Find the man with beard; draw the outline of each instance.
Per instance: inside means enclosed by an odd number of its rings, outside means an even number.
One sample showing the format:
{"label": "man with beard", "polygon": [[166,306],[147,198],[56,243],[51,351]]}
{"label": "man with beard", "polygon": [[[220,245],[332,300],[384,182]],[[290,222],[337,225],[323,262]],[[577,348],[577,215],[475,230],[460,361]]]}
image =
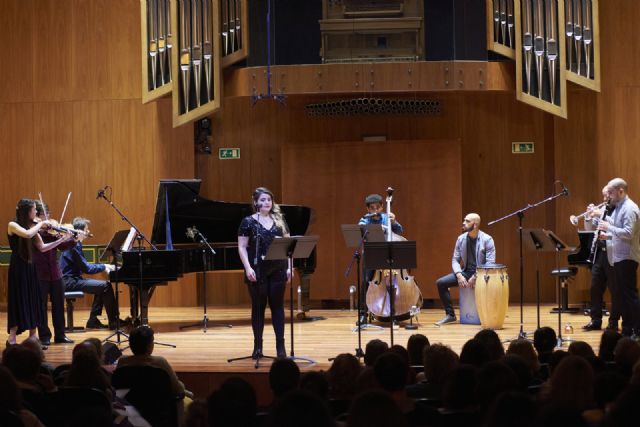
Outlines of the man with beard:
{"label": "man with beard", "polygon": [[475,213],[470,213],[464,217],[462,228],[463,233],[456,239],[452,260],[452,272],[440,278],[436,282],[440,298],[445,310],[445,317],[434,323],[438,326],[457,321],[451,301],[449,287],[458,286],[464,288],[469,287],[474,288],[476,280],[476,267],[487,264],[495,264],[496,254],[493,238],[479,229],[481,220],[479,215]]}

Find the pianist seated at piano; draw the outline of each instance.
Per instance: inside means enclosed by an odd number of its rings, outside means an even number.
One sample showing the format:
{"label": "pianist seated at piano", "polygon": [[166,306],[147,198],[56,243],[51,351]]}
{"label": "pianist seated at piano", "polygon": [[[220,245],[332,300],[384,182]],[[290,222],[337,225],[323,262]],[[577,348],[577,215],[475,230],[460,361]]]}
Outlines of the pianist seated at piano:
{"label": "pianist seated at piano", "polygon": [[286,357],[284,337],[284,296],[286,283],[291,276],[292,270],[287,260],[263,260],[271,243],[276,237],[289,237],[289,230],[278,205],[273,200],[273,192],[263,187],[257,187],[252,196],[254,214],[243,218],[238,230],[238,250],[245,272],[245,278],[252,301],[251,319],[254,338],[254,346],[252,357],[256,359],[262,357],[263,332],[265,320],[265,310],[268,301],[271,311],[272,323],[276,338],[276,357]]}
{"label": "pianist seated at piano", "polygon": [[[103,272],[109,273],[115,269],[114,265],[106,264],[90,264],[86,259],[83,253],[83,241],[89,233],[89,220],[81,217],[75,217],[72,223],[75,230],[82,231],[76,236],[77,241],[74,247],[63,252],[60,258],[60,267],[62,271],[65,291],[80,291],[94,295],[89,318],[86,324],[87,329],[115,329],[118,312],[112,287],[109,281],[83,278],[83,274],[93,275]],[[108,326],[103,324],[98,317],[102,314],[103,305],[107,313]]]}

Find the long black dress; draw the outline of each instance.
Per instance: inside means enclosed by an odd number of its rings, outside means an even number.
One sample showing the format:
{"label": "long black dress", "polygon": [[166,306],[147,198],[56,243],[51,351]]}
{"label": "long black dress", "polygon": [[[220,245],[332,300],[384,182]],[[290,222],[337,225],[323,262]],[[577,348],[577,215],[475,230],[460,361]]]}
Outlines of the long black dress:
{"label": "long black dress", "polygon": [[[44,314],[41,298],[41,293],[36,271],[35,266],[31,261],[23,258],[19,252],[19,244],[21,237],[15,234],[8,236],[10,247],[12,251],[9,268],[8,277],[8,313],[7,332],[13,327],[17,327],[17,335],[26,330],[33,329],[39,326],[44,318]],[[24,243],[32,244],[28,241]]]}

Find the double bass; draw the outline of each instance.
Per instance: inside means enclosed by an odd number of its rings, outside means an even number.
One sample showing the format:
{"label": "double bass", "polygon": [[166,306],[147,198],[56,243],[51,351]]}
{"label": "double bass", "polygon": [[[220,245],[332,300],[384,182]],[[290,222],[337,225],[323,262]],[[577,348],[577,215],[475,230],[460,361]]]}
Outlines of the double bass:
{"label": "double bass", "polygon": [[[369,284],[366,296],[366,301],[369,312],[381,321],[389,321],[391,316],[390,307],[390,292],[394,291],[394,318],[398,320],[407,320],[415,314],[412,309],[422,307],[423,298],[415,280],[407,269],[380,269],[375,271]],[[389,187],[387,191],[386,204],[386,211],[387,217],[384,225],[386,241],[406,241],[407,239],[397,234],[393,233],[391,225],[391,206],[394,188]]]}

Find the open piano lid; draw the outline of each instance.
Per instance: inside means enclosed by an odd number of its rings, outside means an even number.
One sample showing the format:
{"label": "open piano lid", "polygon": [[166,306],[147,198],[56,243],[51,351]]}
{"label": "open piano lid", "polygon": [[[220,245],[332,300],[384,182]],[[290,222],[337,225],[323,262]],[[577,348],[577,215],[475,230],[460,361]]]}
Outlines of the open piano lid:
{"label": "open piano lid", "polygon": [[[152,233],[151,242],[155,244],[166,244],[166,214],[168,205],[172,244],[193,243],[186,235],[186,228],[195,226],[211,243],[237,243],[237,233],[239,225],[243,218],[253,213],[253,209],[250,203],[227,202],[211,200],[204,198],[199,195],[201,180],[197,179],[173,179],[169,180],[160,180]],[[290,235],[305,235],[311,219],[311,209],[305,206],[291,205],[280,205],[286,221],[290,229]]]}

